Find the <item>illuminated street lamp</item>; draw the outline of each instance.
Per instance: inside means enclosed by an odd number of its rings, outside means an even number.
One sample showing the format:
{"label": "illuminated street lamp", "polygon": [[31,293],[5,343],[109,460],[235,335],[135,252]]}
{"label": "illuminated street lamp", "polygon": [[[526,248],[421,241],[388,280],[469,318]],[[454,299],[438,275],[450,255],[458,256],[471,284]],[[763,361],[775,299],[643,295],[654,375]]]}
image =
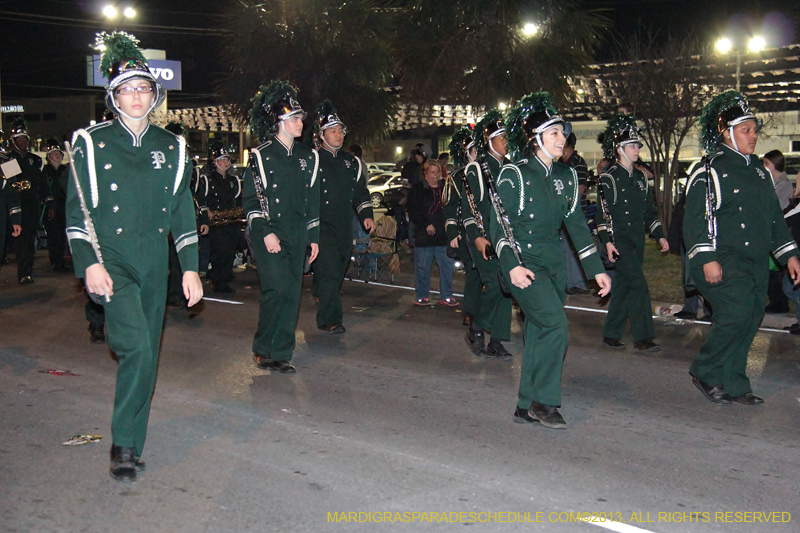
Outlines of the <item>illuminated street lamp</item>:
{"label": "illuminated street lamp", "polygon": [[[733,50],[736,54],[736,92],[740,91],[741,61],[741,55],[742,51],[737,47],[736,47],[731,39],[726,37],[722,37],[716,41],[716,50],[724,55]],[[766,46],[766,42],[764,38],[760,36],[754,36],[749,39],[747,51],[752,52],[761,52]]]}
{"label": "illuminated street lamp", "polygon": [[535,35],[538,31],[538,27],[536,24],[532,23],[526,23],[523,28],[522,30],[523,34],[527,37],[531,37]]}
{"label": "illuminated street lamp", "polygon": [[124,8],[119,8],[112,4],[108,4],[103,8],[102,12],[105,17],[116,24],[119,18],[130,19],[135,18],[137,13],[135,9],[129,6]]}

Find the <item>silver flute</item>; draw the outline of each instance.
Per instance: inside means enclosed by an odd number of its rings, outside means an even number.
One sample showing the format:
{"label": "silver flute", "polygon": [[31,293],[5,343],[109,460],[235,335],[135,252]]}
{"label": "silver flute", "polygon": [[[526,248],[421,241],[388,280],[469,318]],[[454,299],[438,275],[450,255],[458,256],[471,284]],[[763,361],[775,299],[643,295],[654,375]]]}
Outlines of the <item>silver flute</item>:
{"label": "silver flute", "polygon": [[[86,202],[75,164],[72,150],[69,142],[65,141],[64,144],[69,161],[71,173],[78,197],[83,216],[84,225],[89,237],[91,245],[98,261],[102,266],[104,262],[102,256],[96,231],[89,211]],[[87,294],[97,303],[101,303],[96,300],[97,295],[88,291],[87,288]],[[105,302],[110,302],[110,297],[108,293],[104,293]]]}

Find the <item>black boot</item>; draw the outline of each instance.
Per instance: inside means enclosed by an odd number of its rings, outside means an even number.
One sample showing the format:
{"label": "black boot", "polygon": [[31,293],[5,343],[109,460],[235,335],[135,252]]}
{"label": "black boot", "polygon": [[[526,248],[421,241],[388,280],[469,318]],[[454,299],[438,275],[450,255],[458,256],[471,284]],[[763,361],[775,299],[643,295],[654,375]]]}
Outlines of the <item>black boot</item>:
{"label": "black boot", "polygon": [[91,341],[96,344],[100,344],[105,343],[104,326],[102,325],[96,325],[90,323],[88,328]]}
{"label": "black boot", "polygon": [[111,460],[110,467],[110,475],[116,479],[123,481],[135,481],[137,476],[135,462],[135,449],[131,447],[123,447],[112,445],[110,455]]}

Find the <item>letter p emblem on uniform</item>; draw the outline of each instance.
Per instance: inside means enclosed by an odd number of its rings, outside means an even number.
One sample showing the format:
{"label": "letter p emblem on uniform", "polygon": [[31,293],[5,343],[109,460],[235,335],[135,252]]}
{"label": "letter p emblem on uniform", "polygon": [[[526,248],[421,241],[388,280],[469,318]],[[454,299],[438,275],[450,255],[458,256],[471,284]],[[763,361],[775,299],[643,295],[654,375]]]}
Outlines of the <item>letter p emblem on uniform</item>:
{"label": "letter p emblem on uniform", "polygon": [[151,151],[153,161],[154,169],[162,169],[162,164],[166,161],[164,152],[158,151]]}

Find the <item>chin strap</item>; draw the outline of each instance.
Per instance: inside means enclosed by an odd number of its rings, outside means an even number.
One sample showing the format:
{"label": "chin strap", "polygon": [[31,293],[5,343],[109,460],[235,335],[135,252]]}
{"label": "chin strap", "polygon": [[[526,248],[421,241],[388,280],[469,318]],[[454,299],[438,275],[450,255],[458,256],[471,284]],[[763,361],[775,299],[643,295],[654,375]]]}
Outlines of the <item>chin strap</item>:
{"label": "chin strap", "polygon": [[122,115],[130,120],[138,121],[142,120],[147,119],[149,115],[155,107],[155,99],[153,102],[147,112],[141,118],[136,118],[132,117],[123,111],[116,101],[112,95],[112,100],[116,109],[111,111],[116,111],[117,113]]}
{"label": "chin strap", "polygon": [[730,134],[733,147],[737,152],[740,152],[734,135],[734,126],[731,126],[729,129]]}
{"label": "chin strap", "polygon": [[541,134],[536,134],[536,138],[538,142],[539,148],[547,157],[554,161],[557,159],[545,149],[543,145],[542,138]]}
{"label": "chin strap", "polygon": [[625,148],[622,148],[621,153],[622,157],[631,165],[631,168],[634,164],[634,160],[633,162],[627,155],[624,149]]}
{"label": "chin strap", "polygon": [[322,133],[320,133],[319,136],[322,141],[322,142],[328,149],[334,153],[338,152],[341,148],[342,148],[343,144],[337,147],[334,147],[328,143],[327,142],[324,137]]}

